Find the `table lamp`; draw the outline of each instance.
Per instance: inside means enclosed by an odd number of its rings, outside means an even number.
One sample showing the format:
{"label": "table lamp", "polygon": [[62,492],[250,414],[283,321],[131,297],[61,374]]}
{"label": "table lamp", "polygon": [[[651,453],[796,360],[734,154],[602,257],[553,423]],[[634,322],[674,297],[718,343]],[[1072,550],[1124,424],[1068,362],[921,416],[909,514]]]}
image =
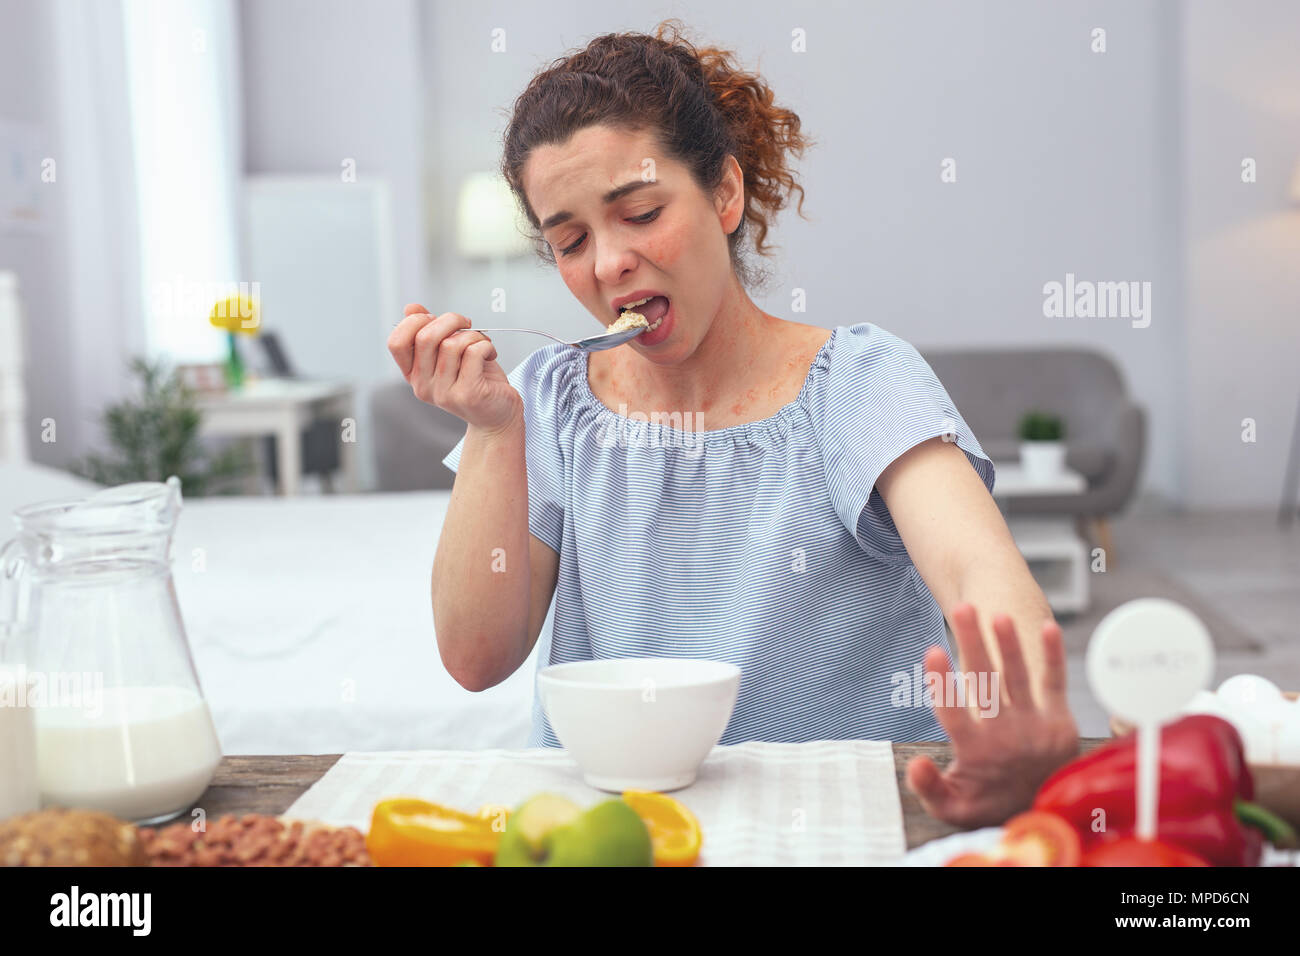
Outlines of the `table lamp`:
{"label": "table lamp", "polygon": [[[1278,520],[1283,527],[1290,527],[1300,506],[1297,501],[1297,492],[1300,488],[1300,403],[1298,403],[1288,460]],[[1300,161],[1298,161],[1291,180],[1288,196],[1291,205],[1300,207]]]}
{"label": "table lamp", "polygon": [[532,248],[526,234],[527,225],[505,180],[498,173],[478,172],[468,176],[460,187],[456,221],[456,242],[459,253],[468,258],[487,258],[498,271],[508,257],[527,253]]}

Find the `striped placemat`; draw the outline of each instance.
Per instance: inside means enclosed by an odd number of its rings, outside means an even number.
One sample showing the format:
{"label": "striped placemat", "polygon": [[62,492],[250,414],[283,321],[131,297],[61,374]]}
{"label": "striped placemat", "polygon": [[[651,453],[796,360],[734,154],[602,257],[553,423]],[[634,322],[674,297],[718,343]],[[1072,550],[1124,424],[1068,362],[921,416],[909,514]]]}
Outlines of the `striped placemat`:
{"label": "striped placemat", "polygon": [[[762,866],[881,865],[899,863],[906,849],[891,743],[859,740],[797,743],[750,742],[714,748],[701,767],[694,784],[671,793],[699,818],[704,836],[700,865]],[[367,829],[375,802],[395,796],[414,796],[471,812],[489,802],[513,807],[543,790],[563,794],[585,806],[613,796],[585,785],[574,760],[562,749],[532,748],[516,750],[379,752],[346,754],[287,810],[284,816]]]}

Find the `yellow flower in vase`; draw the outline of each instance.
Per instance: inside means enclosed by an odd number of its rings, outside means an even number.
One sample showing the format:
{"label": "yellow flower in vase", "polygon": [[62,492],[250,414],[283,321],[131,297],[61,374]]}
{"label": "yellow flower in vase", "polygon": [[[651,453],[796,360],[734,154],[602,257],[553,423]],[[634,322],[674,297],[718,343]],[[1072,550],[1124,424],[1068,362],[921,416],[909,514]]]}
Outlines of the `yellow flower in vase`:
{"label": "yellow flower in vase", "polygon": [[237,347],[235,334],[257,335],[261,327],[260,308],[258,301],[239,293],[217,302],[210,313],[209,320],[212,325],[227,332],[228,353],[225,365],[226,380],[229,387],[237,388],[242,385],[244,378],[244,366]]}

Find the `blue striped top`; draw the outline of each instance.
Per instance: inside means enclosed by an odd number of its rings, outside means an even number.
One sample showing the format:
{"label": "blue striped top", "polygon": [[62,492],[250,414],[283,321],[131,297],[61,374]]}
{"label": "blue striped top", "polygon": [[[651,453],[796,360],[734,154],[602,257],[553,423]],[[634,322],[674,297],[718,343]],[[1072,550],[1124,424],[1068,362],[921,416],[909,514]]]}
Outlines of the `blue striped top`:
{"label": "blue striped top", "polygon": [[[534,351],[508,376],[524,402],[530,532],[560,555],[550,643],[539,648],[538,666],[590,659],[648,656],[704,658],[732,662],[741,669],[740,695],[720,743],[833,739],[943,740],[947,738],[921,694],[916,706],[900,706],[899,686],[917,690],[918,666],[928,646],[948,647],[943,614],[910,558],[874,482],[886,467],[911,447],[937,435],[957,442],[991,493],[995,469],[929,365],[912,345],[872,323],[836,327],[815,357],[798,397],[766,420],[699,432],[686,423],[624,416],[606,407],[590,390],[585,353],[557,344]],[[561,747],[534,694],[530,746]],[[454,472],[459,462],[463,439],[443,461]],[[622,592],[618,601],[605,601],[613,577]]]}

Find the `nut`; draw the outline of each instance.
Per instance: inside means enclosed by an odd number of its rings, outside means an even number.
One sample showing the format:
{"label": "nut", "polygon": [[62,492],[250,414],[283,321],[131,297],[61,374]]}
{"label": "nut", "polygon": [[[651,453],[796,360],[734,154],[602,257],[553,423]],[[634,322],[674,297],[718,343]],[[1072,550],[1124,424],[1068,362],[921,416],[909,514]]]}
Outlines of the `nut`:
{"label": "nut", "polygon": [[225,815],[210,824],[205,834],[195,834],[188,823],[176,823],[156,831],[142,830],[142,842],[151,865],[163,866],[370,866],[371,862],[361,832],[352,827],[339,828],[294,820],[287,825],[275,817],[259,814],[245,814],[240,817]]}

